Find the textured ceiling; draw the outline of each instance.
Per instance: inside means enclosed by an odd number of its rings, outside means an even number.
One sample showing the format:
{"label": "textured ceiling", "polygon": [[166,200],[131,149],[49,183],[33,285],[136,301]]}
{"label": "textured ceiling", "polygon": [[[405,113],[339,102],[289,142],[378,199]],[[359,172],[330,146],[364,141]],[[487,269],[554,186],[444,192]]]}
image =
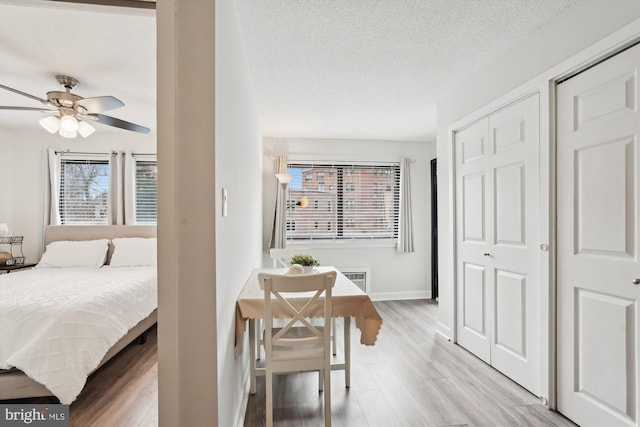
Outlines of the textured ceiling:
{"label": "textured ceiling", "polygon": [[[435,100],[472,74],[493,61],[551,20],[577,0],[237,0],[238,16],[259,110],[263,135],[329,138],[366,138],[404,140],[429,140],[435,137]],[[81,84],[74,92],[85,97],[112,95],[124,101],[125,107],[111,111],[109,115],[155,129],[156,62],[155,21],[153,11],[33,0],[0,0],[0,83],[42,97],[50,90],[60,90],[54,76],[60,72],[78,78]],[[41,112],[0,112],[0,127],[38,129]],[[0,105],[39,106],[36,101],[0,90]],[[100,125],[99,132],[127,132]]]}
{"label": "textured ceiling", "polygon": [[424,140],[435,138],[435,100],[515,46],[555,17],[576,0],[272,0],[265,1],[237,0],[238,15],[259,108],[263,136],[279,136]]}

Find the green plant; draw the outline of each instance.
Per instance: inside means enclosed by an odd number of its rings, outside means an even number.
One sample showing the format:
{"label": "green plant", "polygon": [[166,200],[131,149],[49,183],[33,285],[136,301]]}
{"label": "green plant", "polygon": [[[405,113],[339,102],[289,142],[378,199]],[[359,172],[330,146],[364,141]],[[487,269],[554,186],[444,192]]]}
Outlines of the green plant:
{"label": "green plant", "polygon": [[302,266],[319,266],[320,264],[318,260],[314,259],[311,255],[305,254],[299,254],[292,256],[292,257],[290,261],[290,265],[298,264]]}

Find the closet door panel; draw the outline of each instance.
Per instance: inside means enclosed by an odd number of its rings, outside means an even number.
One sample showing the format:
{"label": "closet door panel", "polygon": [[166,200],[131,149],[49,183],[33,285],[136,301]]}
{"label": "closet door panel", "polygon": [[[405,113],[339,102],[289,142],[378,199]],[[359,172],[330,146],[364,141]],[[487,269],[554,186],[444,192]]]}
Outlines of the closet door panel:
{"label": "closet door panel", "polygon": [[495,193],[496,197],[495,204],[495,236],[494,240],[497,245],[526,246],[526,215],[526,166],[524,162],[520,162],[514,164],[502,166],[495,169]]}
{"label": "closet door panel", "polygon": [[487,273],[487,258],[482,255],[488,248],[487,238],[492,234],[490,218],[492,206],[491,183],[493,177],[486,175],[486,166],[488,151],[487,119],[483,119],[455,134],[456,156],[456,196],[457,298],[457,342],[486,362],[490,362],[490,324],[492,276]]}
{"label": "closet door panel", "polygon": [[494,326],[491,344],[491,365],[537,395],[540,388],[540,302],[538,230],[539,206],[538,200],[539,194],[539,95],[533,95],[495,113],[489,117],[490,146],[494,154],[490,160],[489,166],[495,178],[494,202],[495,207],[493,244],[490,252],[493,265],[495,304]]}

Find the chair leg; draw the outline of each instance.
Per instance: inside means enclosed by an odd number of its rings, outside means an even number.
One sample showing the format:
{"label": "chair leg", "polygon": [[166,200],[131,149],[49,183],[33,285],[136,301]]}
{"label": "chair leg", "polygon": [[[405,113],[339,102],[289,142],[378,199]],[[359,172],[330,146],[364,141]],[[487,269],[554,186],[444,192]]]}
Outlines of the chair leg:
{"label": "chair leg", "polygon": [[337,325],[336,318],[332,318],[331,320],[332,326],[332,332],[331,336],[333,352],[332,351],[333,356],[337,356],[337,333],[336,335],[337,329]]}
{"label": "chair leg", "polygon": [[272,427],[273,423],[273,398],[272,391],[273,393],[272,386],[272,372],[268,370],[265,374],[265,382],[266,382],[265,386],[266,398],[265,409],[266,413],[265,417],[266,427]]}
{"label": "chair leg", "polygon": [[255,354],[256,348],[258,341],[256,337],[256,332],[258,321],[255,319],[249,319],[249,339],[250,355],[249,359],[250,365],[250,393],[255,396],[256,392],[256,359]]}
{"label": "chair leg", "polygon": [[324,381],[323,372],[321,369],[319,372],[318,370],[319,378],[319,392],[322,392],[324,388]]}
{"label": "chair leg", "polygon": [[256,360],[260,360],[261,358],[261,348],[264,342],[264,338],[263,332],[264,328],[262,319],[258,319],[257,322],[258,326],[257,330],[256,351]]}
{"label": "chair leg", "polygon": [[348,317],[344,317],[344,346],[345,368],[345,385],[348,389],[350,386],[350,360],[351,356],[350,345],[350,337],[351,321],[351,317],[347,316]]}
{"label": "chair leg", "polygon": [[331,427],[331,385],[330,381],[331,375],[331,371],[330,366],[328,369],[326,368],[323,370],[325,387],[324,388],[324,405],[325,411],[324,415],[325,419],[325,427]]}

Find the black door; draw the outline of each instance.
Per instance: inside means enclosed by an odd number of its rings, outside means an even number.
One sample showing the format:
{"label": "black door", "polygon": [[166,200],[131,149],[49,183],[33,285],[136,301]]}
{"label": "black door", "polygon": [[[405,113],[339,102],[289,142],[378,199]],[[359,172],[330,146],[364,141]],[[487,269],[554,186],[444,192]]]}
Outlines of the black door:
{"label": "black door", "polygon": [[431,291],[432,299],[438,299],[438,241],[437,218],[437,159],[432,159],[431,162],[431,250],[431,280],[432,286]]}

